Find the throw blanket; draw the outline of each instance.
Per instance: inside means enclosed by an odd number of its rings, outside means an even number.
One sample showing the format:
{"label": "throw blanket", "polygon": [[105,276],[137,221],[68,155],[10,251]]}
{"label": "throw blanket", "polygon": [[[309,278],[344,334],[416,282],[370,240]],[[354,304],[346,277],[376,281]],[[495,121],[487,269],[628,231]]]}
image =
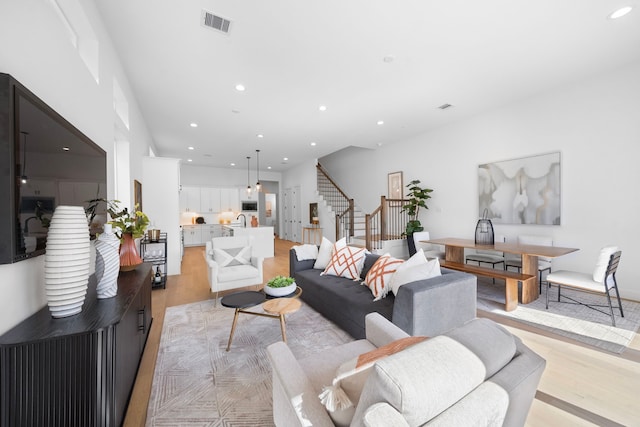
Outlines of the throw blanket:
{"label": "throw blanket", "polygon": [[293,247],[296,253],[297,260],[300,261],[312,259],[316,259],[318,255],[318,247],[313,244],[305,244],[303,245],[298,245]]}

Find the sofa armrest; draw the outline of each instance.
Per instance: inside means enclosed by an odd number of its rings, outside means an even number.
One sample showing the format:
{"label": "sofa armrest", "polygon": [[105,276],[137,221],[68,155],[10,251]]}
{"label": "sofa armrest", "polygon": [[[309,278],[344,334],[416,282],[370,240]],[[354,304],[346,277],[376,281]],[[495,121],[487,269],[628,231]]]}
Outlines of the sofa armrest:
{"label": "sofa armrest", "polygon": [[410,335],[436,336],[462,325],[468,321],[476,317],[476,307],[477,277],[471,274],[443,269],[442,275],[428,279],[414,282],[401,286],[395,298],[392,317],[392,322]]}
{"label": "sofa armrest", "polygon": [[259,270],[260,274],[260,275],[262,278],[264,257],[252,257],[251,260],[251,264]]}
{"label": "sofa armrest", "polygon": [[312,269],[315,263],[315,259],[298,261],[295,250],[290,248],[289,255],[289,267],[290,265],[289,276],[294,277],[295,272],[305,270]]}
{"label": "sofa armrest", "polygon": [[307,426],[334,427],[333,423],[307,376],[285,342],[278,342],[267,346],[267,352],[272,366],[273,380],[273,415],[275,425],[284,427],[293,426]]}
{"label": "sofa armrest", "polygon": [[394,408],[386,402],[376,403],[368,408],[363,417],[364,425],[367,427],[409,427],[409,425],[400,413]]}
{"label": "sofa armrest", "polygon": [[366,339],[375,346],[378,347],[388,344],[396,340],[407,337],[407,333],[378,313],[374,312],[369,314],[365,318],[365,327]]}

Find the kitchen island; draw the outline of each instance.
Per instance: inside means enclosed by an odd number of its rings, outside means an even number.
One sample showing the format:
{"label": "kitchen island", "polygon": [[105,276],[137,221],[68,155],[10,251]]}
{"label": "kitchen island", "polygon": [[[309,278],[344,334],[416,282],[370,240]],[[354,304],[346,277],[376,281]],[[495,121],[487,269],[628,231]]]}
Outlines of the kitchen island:
{"label": "kitchen island", "polygon": [[244,227],[240,225],[223,225],[224,233],[225,235],[236,236],[254,236],[252,255],[258,257],[262,257],[266,258],[270,257],[274,257],[274,227],[272,226]]}

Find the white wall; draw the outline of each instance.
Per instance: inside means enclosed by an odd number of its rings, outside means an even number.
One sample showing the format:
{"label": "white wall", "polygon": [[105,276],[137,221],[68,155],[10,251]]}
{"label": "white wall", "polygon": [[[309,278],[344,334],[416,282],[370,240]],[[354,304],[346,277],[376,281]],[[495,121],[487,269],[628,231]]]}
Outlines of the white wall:
{"label": "white wall", "polygon": [[320,159],[321,163],[366,212],[379,205],[379,196],[387,193],[387,172],[403,171],[405,183],[417,178],[427,187],[434,189],[428,210],[421,215],[422,222],[434,237],[453,237],[472,238],[478,216],[477,169],[478,164],[558,151],[562,154],[562,226],[496,225],[496,232],[514,241],[518,234],[553,235],[555,245],[580,248],[578,252],[554,260],[554,269],[591,271],[601,247],[610,244],[617,244],[624,251],[617,276],[622,296],[640,300],[640,271],[634,266],[640,255],[638,242],[640,235],[640,199],[636,188],[640,181],[640,169],[637,164],[640,153],[640,62],[624,68],[547,92],[537,96],[413,138],[386,145],[377,150],[348,149]]}
{"label": "white wall", "polygon": [[[141,161],[151,145],[152,141],[128,84],[120,63],[110,41],[103,28],[93,2],[87,1],[80,2],[96,34],[99,45],[99,85],[94,79],[70,41],[60,19],[48,1],[36,0],[5,0],[0,3],[0,66],[0,72],[9,73],[80,130],[107,152],[107,175],[108,197],[113,198],[115,181],[113,151],[116,118],[113,107],[113,76],[117,78],[129,102],[130,128],[126,135],[131,147],[130,160],[131,178],[142,181]],[[43,275],[44,256],[9,265],[0,265],[0,296],[0,334],[46,305]]]}
{"label": "white wall", "polygon": [[[236,187],[244,190],[247,186],[247,169],[239,166],[236,168],[220,168],[197,166],[182,164],[180,176],[182,186],[211,187]],[[260,177],[261,181],[273,181],[280,182],[282,174],[280,172],[260,171]],[[256,179],[256,174],[255,169],[250,171],[250,185],[255,187]]]}

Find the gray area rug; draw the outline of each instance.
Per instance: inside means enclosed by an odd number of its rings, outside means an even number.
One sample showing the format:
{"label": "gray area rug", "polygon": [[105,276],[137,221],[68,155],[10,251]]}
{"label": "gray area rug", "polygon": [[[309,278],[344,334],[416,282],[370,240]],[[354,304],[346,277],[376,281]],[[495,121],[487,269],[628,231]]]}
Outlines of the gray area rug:
{"label": "gray area rug", "polygon": [[[519,320],[523,322],[612,352],[619,353],[623,352],[629,345],[640,325],[640,304],[623,300],[622,304],[625,318],[620,317],[620,311],[614,308],[616,327],[611,327],[611,317],[581,305],[557,303],[557,286],[552,286],[549,290],[549,309],[545,310],[545,289],[543,284],[541,296],[535,301],[526,305],[519,304],[517,309],[511,312],[504,312],[504,284],[497,280],[494,286],[491,279],[479,278],[478,283],[478,309]],[[563,288],[562,294],[583,302],[602,304],[606,304],[606,296],[574,291]],[[601,308],[608,312],[608,308]]]}
{"label": "gray area rug", "polygon": [[[214,309],[214,300],[200,302],[167,308],[164,322],[147,415],[146,426],[272,426],[272,383],[270,363],[266,351],[268,345],[281,340],[279,320],[264,317],[240,314],[231,350],[225,351],[235,310],[219,306]],[[287,341],[295,356],[299,359],[353,340],[349,335],[303,303],[299,311],[287,316]],[[262,311],[260,307],[254,307],[251,311]]]}

